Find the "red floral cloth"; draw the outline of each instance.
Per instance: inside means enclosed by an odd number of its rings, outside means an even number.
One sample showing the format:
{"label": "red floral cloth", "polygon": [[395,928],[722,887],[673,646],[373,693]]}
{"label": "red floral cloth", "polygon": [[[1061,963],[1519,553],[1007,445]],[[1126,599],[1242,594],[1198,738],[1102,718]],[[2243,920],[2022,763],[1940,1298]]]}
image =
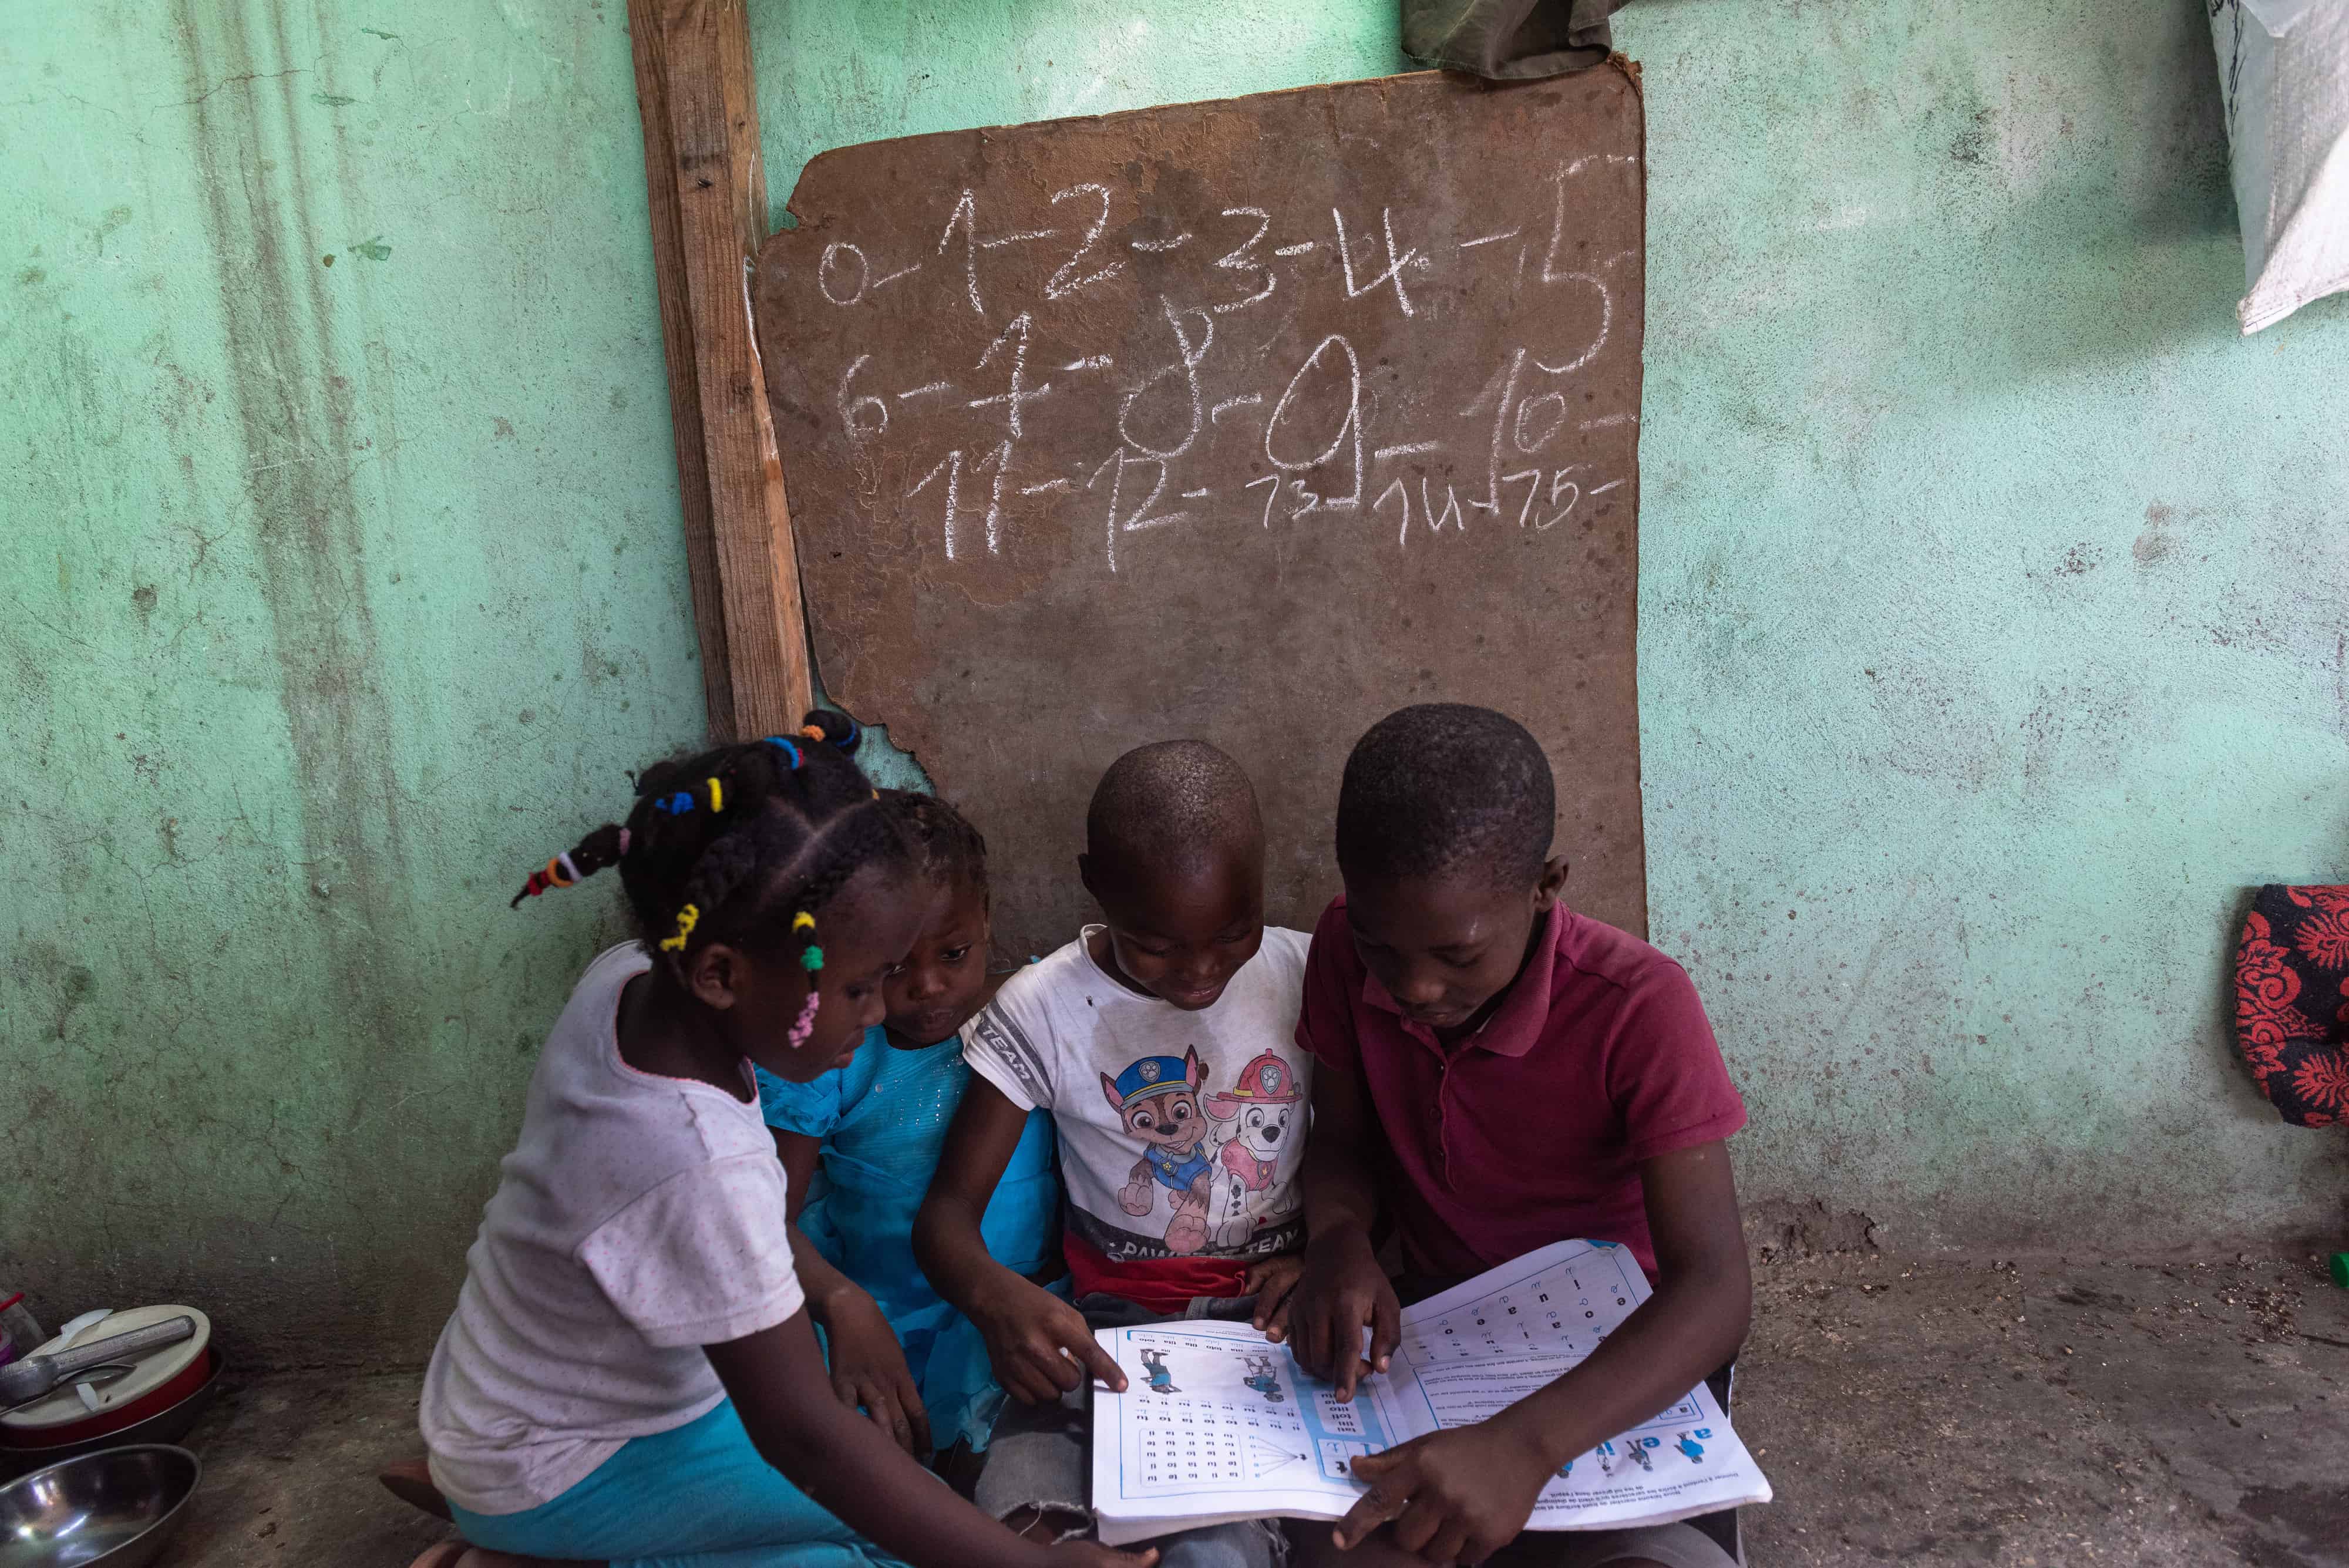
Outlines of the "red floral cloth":
{"label": "red floral cloth", "polygon": [[2261,1089],[2286,1121],[2307,1127],[2349,1124],[2349,887],[2296,887],[2271,885],[2260,890],[2246,923],[2236,960],[2236,1027],[2239,1050]]}

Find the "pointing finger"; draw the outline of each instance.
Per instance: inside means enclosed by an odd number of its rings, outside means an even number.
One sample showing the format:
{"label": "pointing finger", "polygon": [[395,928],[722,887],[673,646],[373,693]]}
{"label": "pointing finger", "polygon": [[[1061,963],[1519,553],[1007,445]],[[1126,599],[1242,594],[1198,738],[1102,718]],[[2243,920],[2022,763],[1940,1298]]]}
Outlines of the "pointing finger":
{"label": "pointing finger", "polygon": [[1331,1358],[1336,1362],[1332,1379],[1336,1386],[1336,1397],[1340,1403],[1350,1402],[1364,1365],[1350,1345],[1343,1343],[1347,1339],[1359,1345],[1359,1327],[1350,1315],[1340,1336],[1340,1343],[1330,1347]]}
{"label": "pointing finger", "polygon": [[1390,1369],[1392,1354],[1400,1343],[1400,1306],[1392,1291],[1381,1291],[1374,1302],[1369,1360],[1377,1372],[1383,1374]]}
{"label": "pointing finger", "polygon": [[1075,1348],[1079,1359],[1091,1376],[1103,1383],[1113,1391],[1123,1392],[1128,1386],[1125,1373],[1097,1340],[1088,1334]]}

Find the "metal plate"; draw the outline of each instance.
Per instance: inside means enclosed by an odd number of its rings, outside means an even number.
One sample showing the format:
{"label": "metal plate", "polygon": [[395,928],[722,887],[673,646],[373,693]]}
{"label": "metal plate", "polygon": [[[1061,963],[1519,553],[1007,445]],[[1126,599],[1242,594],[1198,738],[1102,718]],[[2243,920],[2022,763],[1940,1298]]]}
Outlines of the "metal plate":
{"label": "metal plate", "polygon": [[189,1450],[164,1444],[111,1448],[53,1464],[0,1487],[0,1568],[142,1568],[160,1552],[181,1523],[184,1507],[201,1481],[202,1465]]}
{"label": "metal plate", "polygon": [[1635,79],[1604,69],[1506,88],[1430,73],[1105,117],[862,144],[812,160],[758,264],[754,306],[823,682],[849,711],[888,728],[983,828],[995,850],[998,946],[1012,953],[1049,951],[1091,913],[1074,874],[1085,803],[1102,766],[1133,744],[1186,734],[1213,740],[1251,768],[1268,817],[1271,919],[1307,928],[1338,886],[1329,840],[1340,769],[1361,731],[1397,705],[1433,699],[1485,702],[1526,722],[1554,759],[1575,905],[1637,933],[1646,927],[1635,684],[1637,448],[1643,320],[1644,127]]}

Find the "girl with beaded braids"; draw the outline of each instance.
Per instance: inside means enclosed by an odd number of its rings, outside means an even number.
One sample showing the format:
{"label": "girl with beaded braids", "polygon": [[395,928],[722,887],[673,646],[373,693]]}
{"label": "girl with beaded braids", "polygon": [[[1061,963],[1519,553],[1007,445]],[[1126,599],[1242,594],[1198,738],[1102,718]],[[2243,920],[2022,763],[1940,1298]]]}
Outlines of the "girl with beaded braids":
{"label": "girl with beaded braids", "polygon": [[[970,1076],[957,1033],[991,998],[1010,971],[990,972],[991,907],[985,838],[954,806],[933,795],[890,790],[882,802],[899,817],[933,896],[914,947],[885,982],[885,1014],[840,1070],[806,1084],[760,1075],[761,1100],[791,1188],[795,1262],[827,1349],[833,1389],[846,1406],[862,1408],[916,1459],[936,1454],[936,1468],[949,1478],[971,1471],[988,1444],[1004,1393],[994,1381],[984,1340],[965,1314],[939,1297],[913,1256],[912,1228]],[[1061,1195],[1050,1114],[1030,1114],[1017,1146],[986,1202],[980,1234],[994,1262],[1065,1296],[1059,1242]]]}
{"label": "girl with beaded braids", "polygon": [[522,1130],[468,1258],[468,1275],[427,1374],[419,1411],[432,1480],[466,1539],[428,1551],[416,1568],[490,1568],[548,1560],[688,1568],[866,1568],[884,1563],[1054,1568],[1145,1563],[1094,1545],[1048,1548],[1022,1540],[956,1497],[872,1424],[835,1399],[792,1263],[783,1171],[761,1118],[752,1070],[802,1083],[835,1066],[884,1016],[883,981],[910,950],[932,897],[897,822],[849,757],[859,732],[840,714],[815,713],[798,733],[728,746],[646,770],[626,822],[601,826],[532,877],[514,902],[615,867],[644,938],[604,952],[588,967],[544,1044],[528,1091]]}

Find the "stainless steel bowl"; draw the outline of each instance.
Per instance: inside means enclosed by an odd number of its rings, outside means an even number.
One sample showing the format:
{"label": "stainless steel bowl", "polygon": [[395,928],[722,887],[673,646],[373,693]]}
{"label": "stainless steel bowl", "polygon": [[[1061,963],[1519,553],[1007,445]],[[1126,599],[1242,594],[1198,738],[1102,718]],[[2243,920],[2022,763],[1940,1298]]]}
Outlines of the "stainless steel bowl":
{"label": "stainless steel bowl", "polygon": [[166,1445],[139,1445],[105,1449],[56,1463],[0,1487],[0,1568],[145,1568],[168,1542],[201,1476],[201,1464],[189,1450]]}

